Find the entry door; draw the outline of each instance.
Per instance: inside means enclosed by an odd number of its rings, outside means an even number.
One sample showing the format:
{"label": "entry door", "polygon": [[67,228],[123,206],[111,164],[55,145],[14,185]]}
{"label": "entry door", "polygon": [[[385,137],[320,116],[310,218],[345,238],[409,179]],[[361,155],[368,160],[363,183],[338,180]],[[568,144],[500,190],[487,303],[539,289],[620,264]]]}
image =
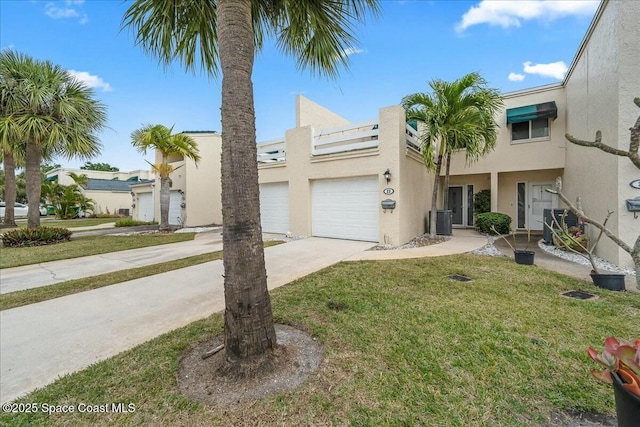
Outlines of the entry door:
{"label": "entry door", "polygon": [[450,186],[448,193],[448,209],[452,211],[452,225],[464,225],[463,218],[464,207],[463,204],[463,186]]}
{"label": "entry door", "polygon": [[553,183],[531,183],[529,189],[528,217],[529,219],[527,226],[530,230],[543,230],[543,215],[544,209],[552,209],[552,194],[546,191],[546,189],[553,189]]}

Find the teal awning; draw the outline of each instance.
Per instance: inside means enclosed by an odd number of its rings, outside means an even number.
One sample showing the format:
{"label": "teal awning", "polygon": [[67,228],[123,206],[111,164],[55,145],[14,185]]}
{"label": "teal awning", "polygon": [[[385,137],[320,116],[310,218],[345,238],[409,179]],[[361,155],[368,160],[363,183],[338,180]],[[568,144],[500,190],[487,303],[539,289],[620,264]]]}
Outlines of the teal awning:
{"label": "teal awning", "polygon": [[555,120],[557,117],[557,107],[555,101],[532,105],[509,109],[507,109],[507,124],[524,122],[540,118],[551,118]]}
{"label": "teal awning", "polygon": [[58,175],[55,175],[48,177],[44,179],[44,182],[48,182],[57,181],[58,179]]}

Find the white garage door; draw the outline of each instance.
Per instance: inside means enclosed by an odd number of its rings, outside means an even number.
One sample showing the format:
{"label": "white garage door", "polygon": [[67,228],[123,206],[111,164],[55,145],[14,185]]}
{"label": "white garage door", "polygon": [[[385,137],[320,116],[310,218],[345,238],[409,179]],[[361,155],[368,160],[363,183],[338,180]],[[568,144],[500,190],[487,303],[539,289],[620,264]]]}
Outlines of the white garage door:
{"label": "white garage door", "polygon": [[327,180],[316,181],[312,183],[312,232],[313,236],[377,242],[379,238],[378,213],[378,186],[377,177]]}
{"label": "white garage door", "polygon": [[179,191],[170,191],[169,216],[168,220],[170,225],[176,225],[181,226],[183,225],[182,210],[181,204],[182,202],[182,196]]}
{"label": "white garage door", "polygon": [[287,233],[289,230],[289,191],[287,182],[260,184],[260,200],[261,222],[263,232],[280,233]]}
{"label": "white garage door", "polygon": [[137,219],[141,221],[154,221],[154,215],[153,196],[151,192],[147,193],[140,193],[138,199],[138,208]]}

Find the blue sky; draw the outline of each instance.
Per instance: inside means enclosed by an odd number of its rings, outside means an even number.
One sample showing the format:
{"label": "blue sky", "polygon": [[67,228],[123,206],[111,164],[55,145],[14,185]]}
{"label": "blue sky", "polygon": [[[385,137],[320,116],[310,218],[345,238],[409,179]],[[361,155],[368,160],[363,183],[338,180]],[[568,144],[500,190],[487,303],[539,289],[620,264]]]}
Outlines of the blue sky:
{"label": "blue sky", "polygon": [[[561,81],[581,42],[598,5],[598,1],[579,0],[425,1],[403,1],[381,0],[382,15],[357,28],[358,45],[351,48],[350,69],[342,71],[337,79],[320,78],[297,68],[293,59],[282,54],[269,42],[256,58],[253,77],[256,109],[256,126],[258,141],[278,138],[295,125],[295,94],[301,94],[353,121],[374,119],[381,107],[398,104],[406,94],[428,90],[428,81],[435,79],[452,80],[473,71],[479,71],[493,88],[508,92]],[[94,88],[95,94],[108,108],[108,128],[100,134],[103,151],[93,162],[106,162],[123,170],[148,169],[143,157],[130,146],[130,133],[145,123],[175,125],[175,130],[220,130],[220,82],[203,74],[185,73],[178,63],[165,68],[134,44],[130,29],[120,30],[122,16],[130,3],[117,0],[76,0],[52,1],[0,0],[0,48],[10,48],[38,59],[49,60],[65,68]],[[63,166],[79,167],[83,161],[58,159]]]}

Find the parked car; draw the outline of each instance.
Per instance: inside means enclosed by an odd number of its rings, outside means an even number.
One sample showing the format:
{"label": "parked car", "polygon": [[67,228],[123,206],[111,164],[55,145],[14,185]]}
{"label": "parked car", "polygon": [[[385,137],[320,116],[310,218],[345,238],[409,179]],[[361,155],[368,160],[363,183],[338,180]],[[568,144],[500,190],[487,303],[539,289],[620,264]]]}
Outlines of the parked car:
{"label": "parked car", "polygon": [[[28,217],[28,205],[16,202],[14,205],[14,218],[24,217]],[[5,202],[0,202],[0,218],[4,218],[5,214],[6,204]],[[47,208],[41,205],[40,204],[39,211],[40,215],[43,216],[47,215]]]}

